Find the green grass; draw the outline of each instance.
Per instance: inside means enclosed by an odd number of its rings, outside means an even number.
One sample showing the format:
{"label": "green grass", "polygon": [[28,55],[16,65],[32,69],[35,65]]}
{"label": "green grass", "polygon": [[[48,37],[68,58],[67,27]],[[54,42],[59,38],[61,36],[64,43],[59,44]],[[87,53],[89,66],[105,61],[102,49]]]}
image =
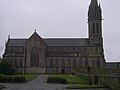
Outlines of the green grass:
{"label": "green grass", "polygon": [[93,85],[85,84],[81,84],[79,85],[67,86],[66,89],[84,89],[97,88],[107,88],[105,86],[99,85]]}
{"label": "green grass", "polygon": [[91,85],[87,84],[89,83],[89,79],[88,81],[87,77],[81,76],[69,75],[63,74],[59,74],[61,75],[49,75],[49,77],[58,77],[66,79],[67,83],[69,83],[80,84],[78,85],[67,86],[66,89],[83,89],[96,88],[107,88],[105,86],[101,85]]}
{"label": "green grass", "polygon": [[61,74],[57,75],[49,75],[49,77],[58,77],[66,79],[67,83],[71,83],[84,84],[88,84],[89,82],[87,79],[81,76],[69,75],[64,74]]}
{"label": "green grass", "polygon": [[23,74],[25,75],[19,74],[17,75],[0,75],[0,76],[5,77],[25,77],[27,82],[28,81],[29,81],[37,77],[39,75],[27,74]]}

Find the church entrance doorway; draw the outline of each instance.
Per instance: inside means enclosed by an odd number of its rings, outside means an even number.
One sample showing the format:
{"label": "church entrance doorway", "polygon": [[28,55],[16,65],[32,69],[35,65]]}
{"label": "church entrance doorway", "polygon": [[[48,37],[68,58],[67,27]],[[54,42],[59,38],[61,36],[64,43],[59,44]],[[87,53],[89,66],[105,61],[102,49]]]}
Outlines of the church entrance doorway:
{"label": "church entrance doorway", "polygon": [[65,69],[61,69],[61,73],[64,74],[65,74]]}

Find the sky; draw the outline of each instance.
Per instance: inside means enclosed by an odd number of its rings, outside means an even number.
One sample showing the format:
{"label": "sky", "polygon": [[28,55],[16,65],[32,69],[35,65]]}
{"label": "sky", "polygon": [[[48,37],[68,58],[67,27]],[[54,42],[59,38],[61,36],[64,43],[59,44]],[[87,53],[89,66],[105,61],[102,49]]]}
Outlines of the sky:
{"label": "sky", "polygon": [[[48,38],[53,37],[70,38],[68,37],[75,38],[87,38],[88,36],[88,27],[87,22],[88,16],[87,18],[88,8],[91,0],[0,0],[0,56],[2,56],[4,52],[5,47],[5,43],[8,38],[8,34],[12,38],[28,38],[31,36],[35,29],[36,29],[38,34],[42,37],[46,37]],[[103,36],[105,59],[110,62],[120,62],[120,36],[120,32],[119,28],[120,24],[120,10],[119,12],[120,4],[120,0],[101,0],[97,1],[100,2],[102,8],[103,20]]]}

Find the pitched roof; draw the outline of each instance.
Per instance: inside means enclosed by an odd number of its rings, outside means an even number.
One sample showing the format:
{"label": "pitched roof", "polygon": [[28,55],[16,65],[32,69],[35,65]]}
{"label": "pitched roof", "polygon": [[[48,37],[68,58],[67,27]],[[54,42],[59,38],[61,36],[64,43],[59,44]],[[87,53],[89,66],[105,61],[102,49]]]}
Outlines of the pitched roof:
{"label": "pitched roof", "polygon": [[106,62],[106,67],[115,67],[113,68],[117,67],[120,67],[120,62]]}
{"label": "pitched roof", "polygon": [[[88,46],[88,39],[86,38],[87,39],[81,38],[44,38],[42,39],[46,42],[47,46]],[[11,46],[25,46],[25,42],[29,39],[9,39],[8,42],[8,44],[6,45]]]}
{"label": "pitched roof", "polygon": [[74,38],[48,38],[44,39],[44,40],[48,46],[87,46],[88,44],[88,39]]}
{"label": "pitched roof", "polygon": [[9,39],[7,45],[10,46],[25,46],[25,41],[26,43],[27,39]]}

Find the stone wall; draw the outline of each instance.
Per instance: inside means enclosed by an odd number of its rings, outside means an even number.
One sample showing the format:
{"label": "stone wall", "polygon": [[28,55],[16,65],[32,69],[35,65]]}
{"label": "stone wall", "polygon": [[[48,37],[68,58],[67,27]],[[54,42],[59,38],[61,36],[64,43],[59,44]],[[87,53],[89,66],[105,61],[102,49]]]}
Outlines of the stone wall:
{"label": "stone wall", "polygon": [[39,74],[45,74],[45,68],[37,67],[31,67],[29,68],[25,68],[25,73],[26,73]]}
{"label": "stone wall", "polygon": [[75,72],[75,68],[64,68],[60,67],[62,68],[46,68],[46,73],[49,74],[66,74],[64,73],[69,74],[75,73],[74,70]]}
{"label": "stone wall", "polygon": [[97,76],[108,76],[113,77],[113,76],[117,77],[115,76],[120,76],[120,68],[95,68],[91,70],[91,74]]}
{"label": "stone wall", "polygon": [[120,90],[120,77],[116,77],[118,76],[114,77],[104,76],[106,77],[101,76],[103,77],[99,77],[100,83],[104,85],[109,87],[114,90]]}
{"label": "stone wall", "polygon": [[[111,77],[116,76],[114,77],[119,76],[120,76],[120,68],[90,68],[90,74],[94,76],[113,76]],[[79,73],[89,74],[88,73],[88,72],[87,68],[78,68],[75,70]]]}
{"label": "stone wall", "polygon": [[[114,90],[120,90],[120,68],[90,68],[90,74],[94,79],[94,77],[98,77],[98,83],[102,84],[109,87]],[[84,76],[84,74],[88,76],[88,72],[87,68],[77,68],[76,70],[78,74],[81,74],[81,72]]]}

